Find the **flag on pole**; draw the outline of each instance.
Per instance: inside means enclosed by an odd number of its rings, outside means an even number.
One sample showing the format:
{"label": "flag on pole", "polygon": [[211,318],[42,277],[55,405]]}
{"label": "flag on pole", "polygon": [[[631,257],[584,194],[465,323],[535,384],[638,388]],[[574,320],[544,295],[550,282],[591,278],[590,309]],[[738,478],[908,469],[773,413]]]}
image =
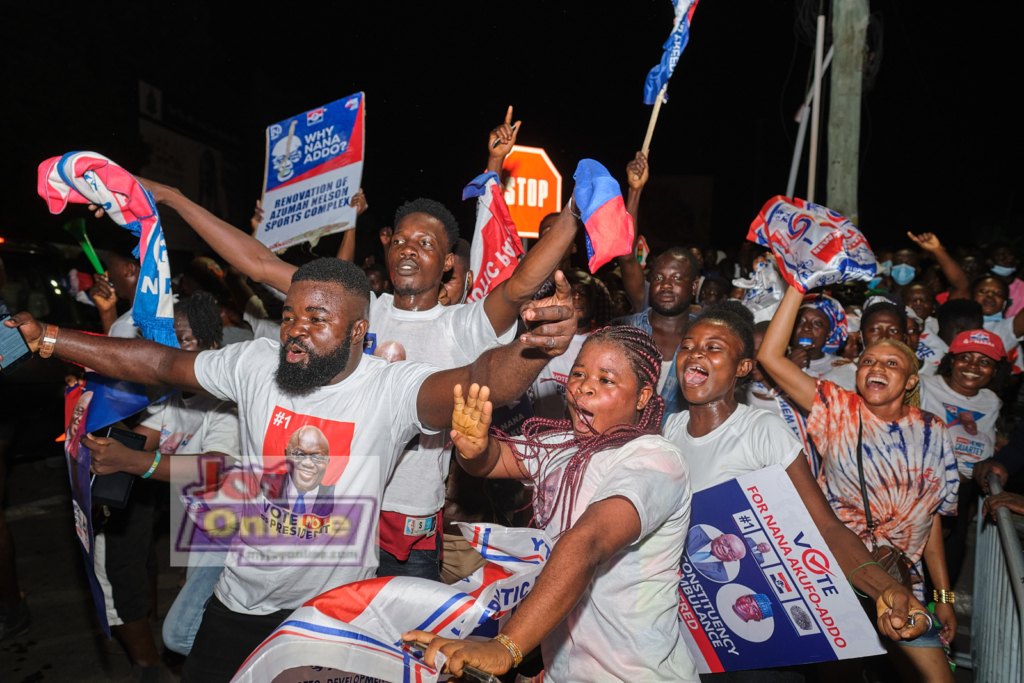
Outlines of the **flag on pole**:
{"label": "flag on pole", "polygon": [[632,253],[634,230],[632,218],[626,210],[619,184],[602,164],[590,159],[580,161],[574,176],[576,183],[574,191],[574,201],[585,226],[589,269],[592,273],[615,257]]}
{"label": "flag on pole", "polygon": [[74,152],[45,160],[39,165],[37,189],[52,214],[60,214],[69,202],[100,205],[114,222],[141,239],[134,253],[140,259],[140,270],[132,317],[145,338],[175,348],[179,347],[173,325],[173,296],[171,290],[171,277],[160,220],[153,197],[133,176],[108,158],[93,152]]}
{"label": "flag on pole", "polygon": [[463,190],[463,200],[477,197],[476,221],[471,248],[470,267],[474,275],[474,281],[466,301],[477,301],[482,299],[498,284],[510,276],[524,254],[522,244],[504,198],[504,193],[496,173],[488,172],[474,178]]}
{"label": "flag on pole", "polygon": [[522,528],[511,529],[490,524],[460,525],[466,538],[489,562],[469,577],[450,585],[414,577],[391,577],[371,579],[342,586],[314,598],[292,613],[247,659],[231,681],[242,683],[272,683],[283,671],[289,671],[290,680],[307,680],[295,674],[303,667],[335,669],[331,677],[340,680],[412,681],[434,683],[440,674],[424,664],[401,641],[401,634],[410,630],[425,630],[449,639],[474,638],[488,640],[499,632],[500,625],[533,588],[553,545],[543,530]]}
{"label": "flag on pole", "polygon": [[[673,29],[669,37],[663,45],[664,52],[661,61],[649,73],[645,82],[644,97],[644,104],[653,105],[657,98],[659,91],[666,85],[674,70],[681,54],[688,42],[690,22],[699,0],[672,0],[675,13]],[[662,99],[668,100],[667,93]]]}

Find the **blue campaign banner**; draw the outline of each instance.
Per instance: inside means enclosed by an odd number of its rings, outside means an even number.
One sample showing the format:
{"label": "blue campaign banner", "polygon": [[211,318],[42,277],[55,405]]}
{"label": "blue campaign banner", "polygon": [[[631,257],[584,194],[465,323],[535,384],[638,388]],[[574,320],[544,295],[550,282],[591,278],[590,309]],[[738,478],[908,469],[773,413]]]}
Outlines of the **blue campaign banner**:
{"label": "blue campaign banner", "polygon": [[701,673],[767,668],[869,656],[885,653],[875,630],[862,609],[835,558],[823,540],[784,469],[776,465],[705,490],[693,495],[691,525],[680,569],[680,618],[685,626],[684,637]]}
{"label": "blue campaign banner", "polygon": [[348,203],[359,188],[364,155],[364,125],[365,94],[360,92],[269,126],[266,132],[265,178],[262,205],[265,214],[254,236],[275,252],[304,241],[315,245],[322,236],[355,227],[356,211]]}
{"label": "blue campaign banner", "polygon": [[66,428],[64,441],[65,455],[68,467],[72,494],[72,503],[76,534],[79,539],[88,579],[99,621],[108,638],[112,636],[107,619],[105,599],[95,572],[94,556],[95,550],[95,537],[92,519],[91,492],[91,455],[89,449],[80,444],[81,437],[87,433],[86,425],[89,419],[89,410],[95,394],[77,385],[65,392],[65,420]]}

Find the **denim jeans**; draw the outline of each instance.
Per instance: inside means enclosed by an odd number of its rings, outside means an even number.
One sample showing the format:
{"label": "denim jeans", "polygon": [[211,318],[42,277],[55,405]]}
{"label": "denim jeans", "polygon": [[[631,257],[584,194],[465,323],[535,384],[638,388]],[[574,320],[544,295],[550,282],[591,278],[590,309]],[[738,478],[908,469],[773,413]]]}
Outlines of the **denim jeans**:
{"label": "denim jeans", "polygon": [[163,624],[162,635],[165,647],[183,655],[188,655],[191,651],[196,634],[199,629],[207,604],[213,594],[214,589],[223,570],[223,564],[215,566],[192,566],[188,568],[186,581],[167,614]]}
{"label": "denim jeans", "polygon": [[430,579],[434,581],[440,581],[442,535],[439,531],[434,533],[436,542],[434,550],[411,550],[409,558],[403,562],[382,548],[379,548],[379,565],[376,577],[406,576]]}

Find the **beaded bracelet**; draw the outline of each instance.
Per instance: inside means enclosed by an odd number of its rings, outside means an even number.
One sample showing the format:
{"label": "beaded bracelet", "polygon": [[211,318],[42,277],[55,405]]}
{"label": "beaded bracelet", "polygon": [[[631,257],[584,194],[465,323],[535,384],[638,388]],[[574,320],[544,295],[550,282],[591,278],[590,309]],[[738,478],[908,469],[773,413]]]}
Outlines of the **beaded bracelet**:
{"label": "beaded bracelet", "polygon": [[860,569],[869,565],[873,564],[877,565],[884,570],[885,569],[881,564],[876,561],[871,561],[863,564],[851,571],[848,577],[848,581],[851,587],[856,594],[864,598],[870,597],[866,595],[857,590],[852,581],[852,577],[854,573]]}
{"label": "beaded bracelet", "polygon": [[513,659],[513,667],[517,667],[522,661],[523,657],[519,648],[508,636],[499,633],[494,639],[501,643],[509,652]]}
{"label": "beaded bracelet", "polygon": [[954,604],[955,600],[955,592],[940,589],[932,590],[935,603]]}
{"label": "beaded bracelet", "polygon": [[158,466],[161,460],[162,455],[160,451],[156,450],[155,452],[154,450],[155,458],[149,470],[145,474],[141,475],[143,479],[147,479],[154,473]]}

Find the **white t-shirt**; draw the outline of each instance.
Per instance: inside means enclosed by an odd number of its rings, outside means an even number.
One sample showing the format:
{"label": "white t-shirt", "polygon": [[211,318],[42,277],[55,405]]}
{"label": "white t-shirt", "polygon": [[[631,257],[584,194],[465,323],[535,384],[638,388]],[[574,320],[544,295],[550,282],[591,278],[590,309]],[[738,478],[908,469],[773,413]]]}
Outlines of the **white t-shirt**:
{"label": "white t-shirt", "polygon": [[[366,552],[373,552],[378,520],[378,506],[386,483],[403,448],[416,433],[436,434],[419,423],[416,399],[423,381],[438,369],[423,363],[388,363],[382,359],[362,356],[353,374],[337,384],[320,387],[304,397],[281,393],[274,378],[279,361],[280,343],[261,339],[200,353],[195,361],[195,375],[200,385],[213,396],[238,403],[243,467],[260,482],[264,467],[263,454],[283,455],[291,434],[300,426],[314,425],[326,436],[332,456],[346,456],[337,468],[336,480],[322,482],[335,487],[335,499],[372,501]],[[268,614],[281,609],[294,609],[310,598],[338,586],[374,577],[377,561],[371,554],[357,566],[324,563],[319,565],[295,563],[273,566],[252,558],[257,549],[241,540],[234,542],[214,594],[232,611],[253,614]]]}
{"label": "white t-shirt", "polygon": [[663,389],[671,370],[675,358],[669,358],[671,359],[661,361],[661,367],[657,387],[657,391],[659,394]]}
{"label": "white t-shirt", "polygon": [[[856,361],[833,365],[829,371],[823,373],[819,379],[822,379],[830,381],[849,391],[856,391],[856,376],[858,365]],[[836,362],[843,359],[835,357]]]}
{"label": "white t-shirt", "polygon": [[535,416],[556,420],[565,419],[567,406],[566,389],[569,375],[582,346],[590,333],[575,334],[564,354],[553,359],[546,365],[528,391],[529,396]]}
{"label": "white t-shirt", "polygon": [[[406,360],[428,362],[436,368],[446,370],[469,365],[487,350],[511,342],[515,336],[515,324],[500,336],[496,335],[484,309],[484,301],[445,307],[439,304],[426,311],[407,311],[395,308],[393,295],[384,293],[371,302],[368,334],[375,335],[377,348],[392,342],[401,345]],[[409,515],[424,516],[435,514],[444,506],[444,482],[449,470],[450,458],[442,452],[449,440],[448,433],[432,436],[422,435],[403,452],[384,493],[383,510]]]}
{"label": "white t-shirt", "polygon": [[[975,463],[992,457],[996,438],[996,423],[1002,403],[996,394],[988,389],[982,389],[976,396],[968,397],[953,391],[942,376],[922,376],[921,409],[936,415],[946,424],[954,449],[960,474],[971,478]],[[964,416],[968,423],[973,419],[978,434],[970,434],[965,425]]]}
{"label": "white t-shirt", "polygon": [[254,294],[246,304],[245,310],[243,314],[243,319],[250,324],[255,339],[264,338],[279,341],[281,322],[268,319],[265,308],[258,296]]}
{"label": "white t-shirt", "polygon": [[[553,683],[619,681],[698,682],[695,666],[683,638],[678,613],[678,575],[690,517],[691,493],[687,463],[679,449],[660,436],[646,434],[617,449],[593,454],[580,485],[571,523],[575,523],[591,504],[619,495],[631,501],[641,520],[640,537],[598,568],[594,578],[574,608],[541,642],[547,680]],[[534,459],[522,461],[538,485],[537,513],[548,520],[545,530],[552,538],[561,533],[561,504],[550,512],[564,469],[574,450],[545,457],[541,463]],[[568,438],[563,432],[557,439]]]}
{"label": "white t-shirt", "polygon": [[133,317],[133,308],[128,308],[130,309],[117,318],[112,324],[107,335],[108,337],[125,338],[131,339],[141,337],[141,330],[135,325]]}
{"label": "white t-shirt", "polygon": [[768,411],[739,404],[726,421],[710,433],[700,437],[692,437],[688,431],[690,411],[684,411],[670,416],[663,427],[663,435],[677,446],[685,455],[690,469],[691,485],[694,493],[775,464],[786,468],[796,460],[802,450],[802,445],[782,419]]}
{"label": "white t-shirt", "polygon": [[948,345],[939,337],[936,324],[934,331],[929,323],[935,319],[929,316],[926,321],[925,328],[920,336],[916,354],[922,362],[918,375],[925,376],[934,376],[942,359],[949,350]]}
{"label": "white t-shirt", "polygon": [[184,399],[179,391],[166,400],[147,408],[147,416],[140,425],[160,432],[160,450],[162,454],[195,454],[218,452],[233,456],[240,456],[239,439],[239,426],[236,407],[230,402],[199,394]]}
{"label": "white t-shirt", "polygon": [[1019,372],[1024,369],[1024,354],[1020,354],[1019,341],[1013,330],[1014,324],[1014,318],[1003,318],[996,321],[987,321],[983,323],[984,329],[999,336],[1003,344],[1005,351],[1015,367],[1015,372]]}

